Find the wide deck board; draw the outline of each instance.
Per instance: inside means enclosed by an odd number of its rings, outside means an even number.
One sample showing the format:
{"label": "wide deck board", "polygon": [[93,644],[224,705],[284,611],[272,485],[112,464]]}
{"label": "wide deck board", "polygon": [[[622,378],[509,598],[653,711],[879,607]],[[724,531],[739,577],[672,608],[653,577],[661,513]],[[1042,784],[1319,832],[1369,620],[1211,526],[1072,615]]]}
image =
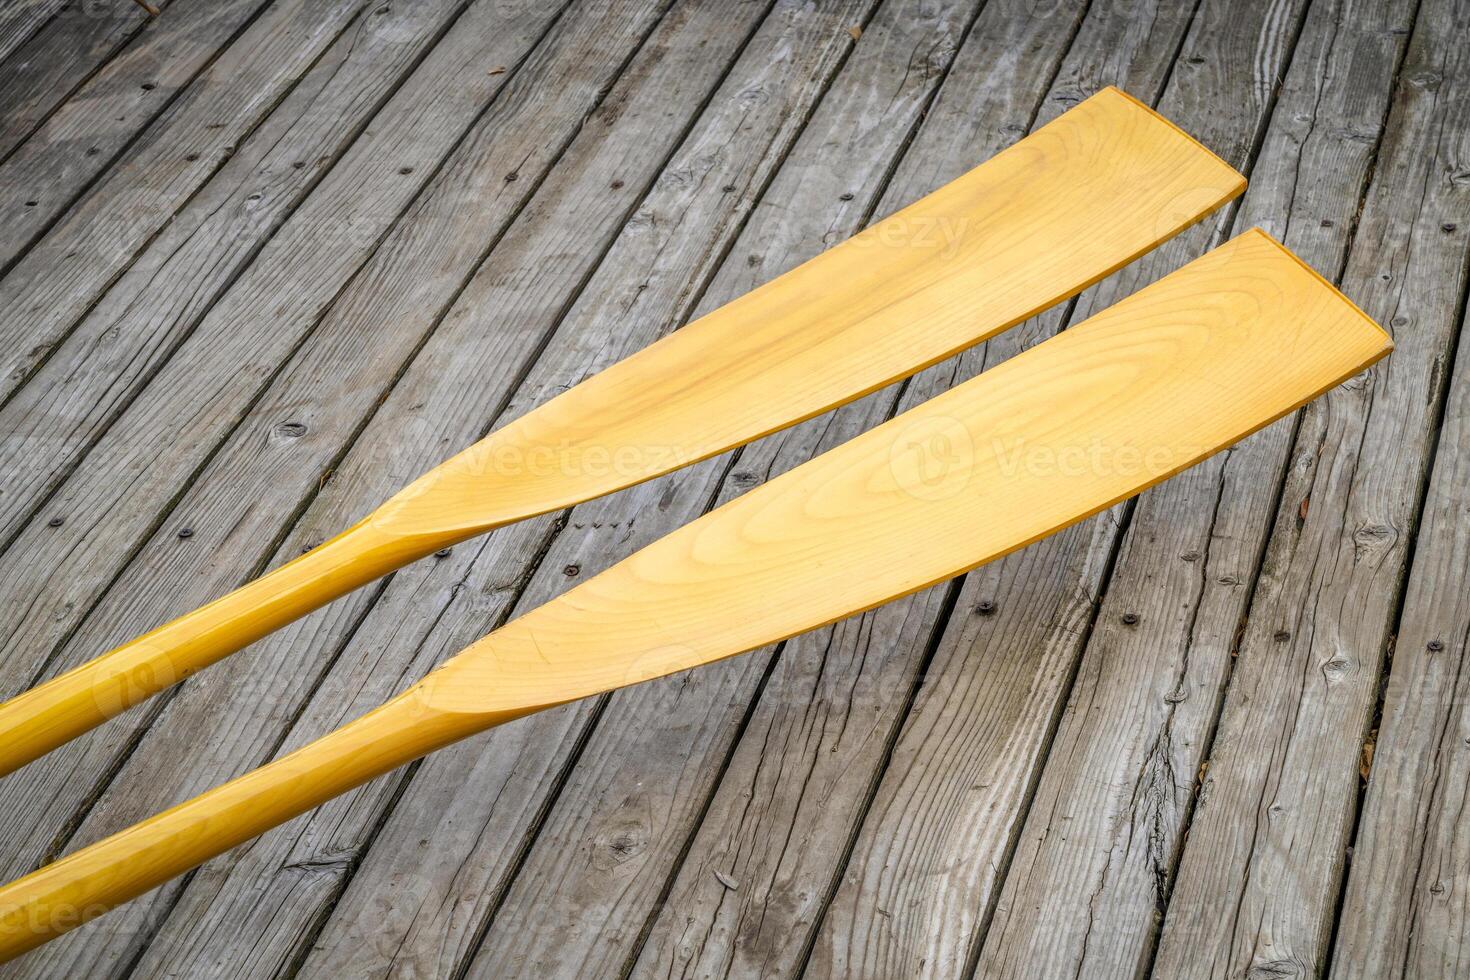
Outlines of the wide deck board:
{"label": "wide deck board", "polygon": [[[1140,499],[952,583],[769,650],[516,723],[363,788],[8,966],[0,976],[682,975],[1228,975],[1459,976],[1467,956],[1464,749],[1466,370],[1455,358],[1465,313],[1470,213],[1462,0],[1022,3],[1017,0],[746,0],[576,0],[568,7],[483,0],[383,6],[353,0],[173,1],[154,22],[132,8],[22,2],[0,20],[0,172],[18,216],[1,231],[0,336],[7,350],[0,408],[0,679],[7,694],[191,607],[341,529],[424,468],[601,367],[954,177],[1103,84],[1117,84],[1158,106],[1253,178],[1244,201],[1059,309],[849,408],[647,485],[470,541],[334,604],[0,783],[0,839],[10,875],[230,777],[367,709],[491,627],[711,507],[1045,337],[1256,223],[1283,238],[1394,332],[1401,349],[1369,377]],[[1379,743],[1359,816],[1363,737]]]}

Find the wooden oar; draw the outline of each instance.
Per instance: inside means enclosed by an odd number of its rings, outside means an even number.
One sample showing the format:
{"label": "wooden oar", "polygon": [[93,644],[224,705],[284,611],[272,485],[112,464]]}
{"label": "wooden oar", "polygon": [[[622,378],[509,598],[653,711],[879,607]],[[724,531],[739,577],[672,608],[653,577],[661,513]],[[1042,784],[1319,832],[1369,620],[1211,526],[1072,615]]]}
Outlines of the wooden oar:
{"label": "wooden oar", "polygon": [[344,534],[226,596],[0,705],[0,775],[8,773],[142,700],[308,612],[402,565],[486,530],[624,488],[811,417],[921,369],[1071,296],[1240,193],[1244,178],[1171,124],[1117,89],[1107,88],[981,166],[864,232],[598,374],[438,466]]}
{"label": "wooden oar", "polygon": [[384,706],[291,754],[0,889],[0,958],[18,954],[350,788],[460,738],[545,708],[721,659],[834,621],[963,572],[1089,516],[1228,446],[1381,358],[1393,346],[1387,335],[1333,288],[1263,232],[1251,231],[1084,323],[713,511],[480,640]]}

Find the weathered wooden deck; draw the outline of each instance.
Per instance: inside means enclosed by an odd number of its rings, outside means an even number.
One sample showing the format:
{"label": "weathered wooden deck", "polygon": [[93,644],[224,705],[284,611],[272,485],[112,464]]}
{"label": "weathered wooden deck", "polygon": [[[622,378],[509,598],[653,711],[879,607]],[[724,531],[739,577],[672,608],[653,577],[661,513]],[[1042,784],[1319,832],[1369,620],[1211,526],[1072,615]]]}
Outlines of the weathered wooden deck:
{"label": "weathered wooden deck", "polygon": [[0,689],[7,697],[201,603],[348,525],[403,483],[491,428],[970,168],[1102,85],[1117,84],[1158,106],[1252,178],[1244,200],[1058,310],[848,409],[644,486],[464,544],[329,607],[0,783],[0,869],[7,879],[267,760],[372,707],[472,639],[704,511],[1113,301],[1249,225],[1264,225],[1341,286],[1394,334],[1399,350],[1370,374],[1142,498],[957,581],[778,647],[508,725],[352,793],[0,970],[5,977],[1306,977],[1470,976],[1470,693],[1470,358],[1456,358],[1470,263],[1470,0],[585,0],[172,0],[151,23],[127,0],[21,0],[0,11]]}

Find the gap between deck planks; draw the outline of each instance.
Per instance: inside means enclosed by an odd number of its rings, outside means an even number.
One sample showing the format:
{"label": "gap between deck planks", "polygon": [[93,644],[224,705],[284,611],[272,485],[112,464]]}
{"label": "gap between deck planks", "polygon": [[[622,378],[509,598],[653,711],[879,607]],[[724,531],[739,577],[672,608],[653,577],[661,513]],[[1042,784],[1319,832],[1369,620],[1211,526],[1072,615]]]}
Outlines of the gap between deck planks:
{"label": "gap between deck planks", "polygon": [[128,46],[145,29],[151,32],[143,44],[152,43],[158,22],[134,3],[113,5],[67,4],[56,16],[0,62],[0,91],[6,94],[0,109],[0,163],[36,130],[54,111],[75,96],[80,87],[125,50],[129,57],[136,57],[136,49]]}
{"label": "gap between deck planks", "polygon": [[1159,949],[1158,972],[1187,978],[1279,970],[1314,975],[1324,970],[1357,806],[1361,746],[1368,732],[1415,530],[1470,278],[1467,242],[1443,228],[1470,221],[1465,172],[1466,106],[1470,104],[1470,63],[1454,40],[1470,26],[1470,7],[1461,0],[1423,0],[1375,173],[1342,281],[1348,292],[1395,336],[1395,356],[1352,383],[1337,388],[1304,412],[1294,456],[1219,723],[1198,810],[1189,831]]}
{"label": "gap between deck planks", "polygon": [[[360,332],[373,316],[406,326],[396,338],[406,358],[464,280],[454,268],[473,265],[538,185],[540,169],[557,158],[622,65],[656,21],[659,4],[597,6],[572,18],[535,59],[527,80],[514,80],[502,107],[481,120],[473,137],[460,146],[427,193],[328,313],[311,340],[255,410],[266,416],[267,445],[258,444],[259,418],[253,432],[241,430],[210,467],[221,476],[199,482],[179,506],[244,510],[198,532],[182,550],[171,530],[157,535],[164,542],[142,552],[171,567],[182,597],[156,585],[169,576],[158,568],[140,575],[145,610],[137,609],[139,595],[111,594],[99,613],[107,631],[135,632],[150,603],[203,602],[241,573],[228,568],[200,576],[214,543],[234,537],[236,547],[267,548],[311,491],[339,440],[349,439],[361,422],[348,412],[319,418],[309,412],[314,401],[340,409],[356,403],[358,416],[375,406],[373,391],[396,378],[398,360],[382,361],[383,343],[363,349]],[[447,80],[471,71],[485,75],[483,36],[513,34],[497,27],[504,5],[483,2],[429,64],[436,70],[410,84],[410,90],[438,100]],[[369,143],[365,157],[384,178],[396,183],[401,156]],[[255,492],[241,486],[240,467],[263,451]],[[381,130],[394,139],[408,138],[420,154],[429,142],[401,123]],[[311,420],[309,431],[281,431],[281,418],[289,412]],[[99,742],[88,765],[96,772],[116,751]],[[344,201],[356,198],[366,181],[338,182]],[[281,510],[251,511],[274,493],[280,496]],[[256,534],[239,523],[247,518],[259,528]],[[400,277],[406,274],[416,285],[406,291]],[[504,132],[520,133],[519,142],[502,139]],[[315,674],[298,679],[308,686]]]}

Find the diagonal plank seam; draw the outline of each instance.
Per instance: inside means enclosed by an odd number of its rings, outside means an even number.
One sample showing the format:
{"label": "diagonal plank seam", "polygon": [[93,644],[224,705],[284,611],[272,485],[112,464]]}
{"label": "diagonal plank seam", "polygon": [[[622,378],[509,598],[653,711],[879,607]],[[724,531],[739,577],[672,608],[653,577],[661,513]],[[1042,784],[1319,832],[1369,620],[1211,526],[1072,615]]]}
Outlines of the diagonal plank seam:
{"label": "diagonal plank seam", "polygon": [[[189,89],[192,84],[260,18],[270,4],[264,2],[242,22],[231,35],[204,60],[186,82],[172,92],[163,100],[147,123],[139,127],[97,171],[80,185],[67,201],[56,210],[7,261],[0,263],[0,279],[6,275],[22,261],[31,248],[68,215],[74,205],[79,201],[123,159],[131,148],[151,130],[153,126]],[[245,139],[254,132],[320,60],[329,48],[328,43],[274,102],[240,138]],[[353,28],[362,17],[364,7],[350,18],[336,36],[340,36]],[[0,163],[26,146],[23,140],[1,158]],[[13,390],[0,400],[0,407],[14,395]],[[199,191],[197,190],[180,204],[180,208]],[[49,354],[27,374],[33,374]],[[214,173],[228,161],[221,159]],[[43,119],[32,132],[38,131],[45,123]],[[61,343],[59,338],[52,351]]]}
{"label": "diagonal plank seam", "polygon": [[[352,284],[361,272],[361,267],[340,285],[333,297],[323,308],[323,312],[317,316],[315,323],[298,341],[270,373],[256,393],[242,409],[238,418],[221,436],[214,447],[182,483],[178,490],[133,547],[127,562],[123,563],[111,578],[107,586],[99,591],[91,604],[94,609],[105,598],[107,593],[126,572],[133,559],[145,548],[152,537],[162,525],[166,523],[180,499],[186,494],[201,474],[238,429],[249,417],[252,409],[269,390],[272,384],[290,364],[297,353],[309,340],[316,327],[326,318],[330,310]],[[125,764],[132,751],[146,734],[147,726],[141,726],[130,739],[126,751],[118,755],[109,770],[106,779],[99,782],[90,795],[85,808],[79,808],[68,820],[65,831],[65,840],[58,838],[48,853],[52,858],[66,847],[75,831],[88,814],[98,798],[105,792],[112,779]],[[246,578],[252,578],[260,574],[269,563],[278,548],[282,546],[297,522],[310,506],[320,489],[320,482],[316,492],[312,492],[297,504],[274,538],[265,558],[259,562]],[[350,450],[356,439],[371,420],[377,408],[381,406],[393,389],[391,383],[375,401],[374,409],[365,415],[355,427],[352,435],[336,454],[327,469],[329,473]],[[491,99],[450,149],[426,178],[424,186],[428,187],[434,177],[483,116],[495,103],[497,99]],[[423,193],[422,190],[403,206],[399,214],[378,237],[373,249],[363,258],[363,267],[391,233],[397,224]],[[412,349],[411,353],[395,373],[393,385],[401,378],[411,364],[414,356],[432,336],[432,327]],[[61,649],[67,640],[80,629],[86,618],[84,614],[67,634],[53,649],[53,658]],[[506,228],[522,210],[545,178],[542,173],[526,198],[515,210]],[[177,688],[166,693],[155,710],[149,712],[155,717],[177,693]],[[33,685],[43,679],[53,660],[48,658],[46,664],[32,681]],[[571,142],[570,138],[547,167],[547,174]],[[443,316],[452,304],[452,299],[433,321],[435,326],[442,322]],[[655,30],[659,21],[655,17],[639,45]],[[550,21],[540,37],[545,37],[555,26],[559,16]],[[526,56],[514,66],[518,69],[537,47],[533,46],[527,49]],[[486,254],[501,240],[506,229],[502,229],[501,233],[496,236]],[[376,586],[379,592],[386,587],[389,576]],[[467,277],[455,293],[456,297],[467,282]],[[353,627],[353,632],[362,623],[359,619]],[[424,56],[432,49],[432,45],[425,49]],[[563,13],[569,4],[563,3]],[[449,19],[448,26],[452,26],[453,19]],[[362,128],[371,123],[370,118]],[[507,86],[503,86],[499,91],[504,91]]]}
{"label": "diagonal plank seam", "polygon": [[[100,72],[106,69],[111,62],[120,56],[149,25],[155,23],[153,18],[143,17],[136,20],[126,29],[126,33],[112,48],[76,79],[70,88],[56,99],[50,108],[38,115],[29,128],[15,138],[11,146],[0,152],[0,166],[16,152]],[[18,60],[26,56],[22,48],[39,42],[43,32],[54,27],[59,21],[59,14],[19,46],[0,64],[0,70],[8,68],[12,58]],[[159,7],[167,6],[171,0],[160,0]]]}
{"label": "diagonal plank seam", "polygon": [[[406,64],[396,84],[386,89],[359,125],[338,144],[326,165],[317,169],[301,189],[298,200],[291,206],[282,210],[269,233],[259,239],[241,259],[235,271],[220,281],[211,300],[192,314],[192,323],[171,340],[163,354],[138,376],[133,395],[142,391],[167,367],[171,359],[188,341],[213,308],[249,270],[253,262],[270,243],[274,236],[326,178],[371,124],[376,116],[393,98],[473,1],[462,0],[457,11],[443,22],[432,40],[426,43],[420,53]],[[111,427],[111,423],[97,426],[77,453],[72,454],[58,467],[50,489],[39,496],[14,522],[14,528],[0,543],[0,555],[4,554],[63,489],[67,478],[80,467],[92,449],[104,438]],[[52,353],[37,363],[28,374],[26,381],[0,398],[0,409],[20,395],[27,383],[38,375],[50,357],[61,350],[65,337],[61,337],[52,348]],[[165,520],[183,494],[213,458],[212,453],[183,484],[180,493],[170,500],[159,520]],[[222,160],[219,168],[174,210],[178,215],[198,196],[205,192],[213,178],[229,161]],[[103,289],[75,320],[73,329],[81,324],[93,310],[107,298],[109,290]],[[271,114],[291,94],[289,89],[270,111],[264,114],[255,128],[240,137],[240,144],[269,120]],[[166,231],[166,223],[142,244],[134,256],[134,261],[145,253],[150,245]],[[316,329],[314,325],[280,362],[280,368],[285,366]],[[109,285],[121,279],[132,265],[131,261],[118,270]],[[263,573],[266,564],[262,560],[250,573],[253,578]],[[333,302],[352,284],[353,275],[344,282]],[[49,660],[31,682],[37,684],[50,665]],[[221,436],[219,445],[223,446],[234,431],[234,426]],[[266,391],[279,373],[279,369],[268,378],[262,392]],[[317,325],[325,318],[332,304],[328,303],[318,318]],[[98,594],[98,602],[117,577]],[[320,56],[326,57],[333,48],[329,44]],[[523,63],[524,59],[512,66],[511,71],[518,70]],[[349,23],[339,37],[357,25]],[[252,402],[241,416],[242,422],[248,415]],[[229,198],[221,201],[220,209],[230,203]],[[69,640],[69,635],[61,640],[56,649]],[[193,234],[199,234],[206,225],[202,224]],[[309,69],[300,77],[304,80],[311,73]],[[369,252],[364,261],[364,266],[374,253]],[[554,19],[548,26],[549,31],[554,25]],[[151,536],[156,526],[147,531]],[[404,210],[412,206],[412,199]]]}

